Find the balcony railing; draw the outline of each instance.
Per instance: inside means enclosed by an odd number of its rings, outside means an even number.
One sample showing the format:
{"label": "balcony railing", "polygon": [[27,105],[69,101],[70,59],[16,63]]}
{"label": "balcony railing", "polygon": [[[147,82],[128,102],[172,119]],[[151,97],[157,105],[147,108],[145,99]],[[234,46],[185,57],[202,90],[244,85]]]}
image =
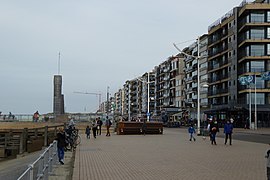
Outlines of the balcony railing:
{"label": "balcony railing", "polygon": [[223,88],[225,89],[219,88],[221,89],[214,90],[210,90],[208,91],[208,95],[211,96],[221,94],[228,93],[229,92],[228,89]]}

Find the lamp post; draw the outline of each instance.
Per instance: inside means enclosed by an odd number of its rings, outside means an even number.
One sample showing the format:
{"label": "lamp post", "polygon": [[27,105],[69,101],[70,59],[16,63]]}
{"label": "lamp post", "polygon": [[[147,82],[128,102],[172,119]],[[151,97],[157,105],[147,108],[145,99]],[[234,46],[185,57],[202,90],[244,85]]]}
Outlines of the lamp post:
{"label": "lamp post", "polygon": [[150,89],[149,91],[150,85],[149,86],[150,82],[149,77],[149,72],[147,73],[148,75],[147,80],[148,78],[147,83],[147,120],[149,123],[150,119],[150,111],[149,113],[150,105]]}
{"label": "lamp post", "polygon": [[199,57],[200,51],[200,46],[199,48],[200,42],[200,37],[198,37],[197,42],[197,56],[190,55],[184,52],[177,47],[176,44],[173,44],[178,51],[183,54],[187,56],[190,56],[196,59],[197,61],[197,133],[199,136],[200,132],[200,74],[199,63],[200,55]]}
{"label": "lamp post", "polygon": [[149,74],[151,73],[147,72],[147,82],[142,80],[138,78],[137,79],[142,82],[145,83],[147,83],[147,115],[146,113],[147,117],[147,120],[149,123],[150,119],[150,83],[152,83],[153,81],[150,82],[150,75]]}
{"label": "lamp post", "polygon": [[197,59],[196,57],[197,61],[197,129],[198,127],[197,132],[198,136],[200,133],[200,76],[199,61],[199,53],[200,53],[199,49],[200,51],[199,44],[200,46],[199,42],[200,40],[198,36],[197,45]]}

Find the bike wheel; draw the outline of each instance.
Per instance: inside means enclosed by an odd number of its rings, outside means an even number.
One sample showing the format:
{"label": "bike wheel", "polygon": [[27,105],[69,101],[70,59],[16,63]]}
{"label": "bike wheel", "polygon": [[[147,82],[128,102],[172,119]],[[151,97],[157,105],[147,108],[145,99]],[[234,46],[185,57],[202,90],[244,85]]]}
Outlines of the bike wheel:
{"label": "bike wheel", "polygon": [[68,143],[65,147],[66,152],[67,151],[71,151],[72,149],[72,147],[70,143]]}

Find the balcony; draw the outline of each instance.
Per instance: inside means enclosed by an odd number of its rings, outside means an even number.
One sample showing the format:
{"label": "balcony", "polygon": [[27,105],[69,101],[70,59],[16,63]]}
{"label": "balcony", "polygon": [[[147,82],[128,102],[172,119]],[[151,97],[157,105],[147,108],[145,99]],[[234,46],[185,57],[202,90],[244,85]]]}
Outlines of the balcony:
{"label": "balcony", "polygon": [[217,95],[224,94],[229,92],[228,89],[223,88],[225,89],[219,88],[221,89],[213,90],[208,91],[208,95],[211,96]]}

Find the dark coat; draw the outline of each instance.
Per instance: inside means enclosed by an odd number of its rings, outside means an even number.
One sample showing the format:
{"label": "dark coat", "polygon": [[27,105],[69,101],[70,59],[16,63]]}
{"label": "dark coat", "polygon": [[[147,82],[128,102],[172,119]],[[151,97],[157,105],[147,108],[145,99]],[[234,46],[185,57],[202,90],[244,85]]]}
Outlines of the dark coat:
{"label": "dark coat", "polygon": [[230,123],[226,123],[224,126],[224,133],[229,134],[231,134],[233,130],[233,125]]}
{"label": "dark coat", "polygon": [[66,143],[65,138],[65,134],[60,132],[58,133],[57,134],[57,139],[56,137],[57,142],[57,146],[58,148],[62,148],[65,147]]}

